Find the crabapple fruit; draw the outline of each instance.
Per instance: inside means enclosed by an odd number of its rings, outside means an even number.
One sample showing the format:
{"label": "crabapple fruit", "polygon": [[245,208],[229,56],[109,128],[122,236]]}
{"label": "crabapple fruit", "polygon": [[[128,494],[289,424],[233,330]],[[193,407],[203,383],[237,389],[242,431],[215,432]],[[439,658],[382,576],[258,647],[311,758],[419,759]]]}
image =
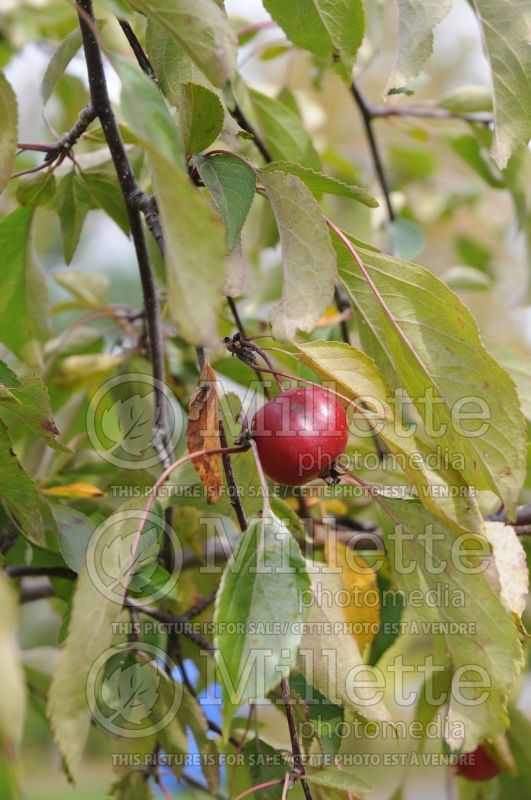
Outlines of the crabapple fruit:
{"label": "crabapple fruit", "polygon": [[348,438],[348,426],[346,413],[334,394],[319,387],[311,386],[283,391],[259,409],[252,420],[250,433],[257,446],[258,453],[264,472],[276,482],[293,486],[301,485],[329,471],[334,461],[345,449]]}
{"label": "crabapple fruit", "polygon": [[490,756],[484,747],[480,744],[474,751],[460,755],[456,767],[457,774],[466,779],[472,781],[485,781],[491,779],[500,773],[502,769]]}

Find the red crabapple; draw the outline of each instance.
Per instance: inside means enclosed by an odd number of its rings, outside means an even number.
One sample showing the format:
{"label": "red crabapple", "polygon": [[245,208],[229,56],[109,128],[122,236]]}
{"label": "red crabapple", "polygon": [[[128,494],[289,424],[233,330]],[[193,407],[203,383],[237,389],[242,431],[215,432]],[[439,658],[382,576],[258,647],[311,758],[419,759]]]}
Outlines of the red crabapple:
{"label": "red crabapple", "polygon": [[475,751],[469,753],[461,754],[456,767],[457,774],[466,779],[472,781],[485,781],[491,779],[500,773],[502,769],[489,755],[485,748],[480,744]]}
{"label": "red crabapple", "polygon": [[319,387],[296,388],[282,392],[259,409],[251,422],[250,434],[256,443],[260,460],[265,473],[278,483],[295,486],[303,484],[328,471],[337,457],[344,451],[348,438],[348,427],[346,413],[334,394]]}

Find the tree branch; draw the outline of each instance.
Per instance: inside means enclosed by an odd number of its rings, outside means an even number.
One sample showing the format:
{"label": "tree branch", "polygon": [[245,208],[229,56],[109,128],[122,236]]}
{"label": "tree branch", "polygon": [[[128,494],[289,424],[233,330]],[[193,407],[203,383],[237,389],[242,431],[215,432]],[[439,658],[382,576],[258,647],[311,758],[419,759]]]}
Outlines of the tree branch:
{"label": "tree branch", "polygon": [[171,627],[173,632],[177,634],[186,636],[189,640],[193,642],[201,649],[210,653],[214,653],[214,648],[211,642],[200,634],[196,633],[193,629],[193,625],[187,617],[171,614],[150,606],[145,606],[131,597],[124,598],[124,605],[148,616],[155,620]]}
{"label": "tree branch", "polygon": [[152,364],[157,413],[156,418],[156,428],[159,433],[160,443],[154,443],[164,467],[171,463],[171,451],[170,440],[167,428],[164,359],[158,299],[140,213],[132,198],[138,197],[139,188],[128,157],[112,108],[108,92],[101,50],[97,39],[93,13],[92,0],[77,0],[79,21],[87,66],[92,106],[94,111],[100,120],[115,168],[117,177],[125,202],[140,273],[146,316],[146,325],[150,357]]}
{"label": "tree branch", "polygon": [[263,157],[266,163],[270,163],[274,160],[269,150],[250,122],[234,97],[234,109],[229,111],[233,117],[243,129],[253,137],[253,142]]}
{"label": "tree branch", "polygon": [[144,50],[130,24],[126,20],[118,18],[118,21],[121,28],[125,35],[139,65],[146,75],[156,83],[159,83],[155,72]]}
{"label": "tree branch", "polygon": [[74,580],[77,578],[77,574],[72,570],[62,567],[42,566],[25,565],[21,566],[8,566],[5,570],[9,577],[16,578],[38,576],[42,576],[62,578]]}
{"label": "tree branch", "polygon": [[313,800],[312,792],[308,783],[304,776],[305,772],[303,759],[297,729],[297,724],[293,710],[289,683],[287,679],[283,678],[281,682],[283,700],[286,711],[294,761],[294,770],[300,778],[301,783],[306,800]]}
{"label": "tree branch", "polygon": [[373,128],[373,116],[371,108],[366,102],[355,81],[353,80],[351,86],[351,93],[357,105],[361,115],[370,149],[375,170],[381,189],[387,209],[389,221],[393,222],[396,215],[390,197],[390,189],[385,172],[377,140]]}

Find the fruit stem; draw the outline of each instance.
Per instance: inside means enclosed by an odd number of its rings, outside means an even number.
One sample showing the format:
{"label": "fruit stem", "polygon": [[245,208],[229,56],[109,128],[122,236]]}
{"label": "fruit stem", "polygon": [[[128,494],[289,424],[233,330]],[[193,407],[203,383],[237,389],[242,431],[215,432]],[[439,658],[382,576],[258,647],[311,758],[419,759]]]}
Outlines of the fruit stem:
{"label": "fruit stem", "polygon": [[[259,346],[252,343],[247,340],[246,344],[250,349],[258,354],[263,360],[273,375],[278,389],[282,392],[283,388],[278,377],[278,375],[271,360],[264,350],[264,349]],[[260,369],[258,366],[257,368],[259,371]]]}

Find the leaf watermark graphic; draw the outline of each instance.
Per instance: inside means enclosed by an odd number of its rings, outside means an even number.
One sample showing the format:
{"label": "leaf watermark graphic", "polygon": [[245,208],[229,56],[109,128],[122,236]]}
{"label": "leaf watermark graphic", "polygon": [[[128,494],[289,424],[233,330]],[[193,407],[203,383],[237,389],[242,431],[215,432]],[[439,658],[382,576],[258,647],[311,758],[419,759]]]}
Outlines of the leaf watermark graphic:
{"label": "leaf watermark graphic", "polygon": [[101,429],[107,438],[114,443],[109,452],[114,453],[120,448],[132,456],[141,456],[151,445],[152,431],[157,428],[160,415],[160,411],[153,411],[154,407],[155,392],[153,391],[145,395],[136,394],[124,399],[118,398],[111,407],[104,410],[101,421]]}
{"label": "leaf watermark graphic", "polygon": [[113,722],[119,717],[128,722],[139,726],[149,715],[157,701],[160,676],[147,664],[135,663],[124,668],[118,666],[104,681],[102,687],[102,697],[109,696],[108,706],[117,708],[109,720]]}
{"label": "leaf watermark graphic", "polygon": [[183,696],[183,685],[173,677],[170,681],[167,676],[178,674],[177,666],[163,649],[148,642],[128,641],[113,646],[101,653],[92,666],[86,681],[86,699],[93,717],[100,726],[113,735],[131,739],[142,738],[155,734],[173,722],[179,710]]}
{"label": "leaf watermark graphic", "polygon": [[[163,382],[148,374],[132,372],[117,375],[104,382],[91,397],[87,411],[86,420],[87,433],[92,446],[105,461],[124,469],[147,469],[160,463],[158,445],[162,433],[168,440],[172,454],[185,432],[185,415],[170,388]],[[161,411],[160,402],[164,402],[164,416]]]}

